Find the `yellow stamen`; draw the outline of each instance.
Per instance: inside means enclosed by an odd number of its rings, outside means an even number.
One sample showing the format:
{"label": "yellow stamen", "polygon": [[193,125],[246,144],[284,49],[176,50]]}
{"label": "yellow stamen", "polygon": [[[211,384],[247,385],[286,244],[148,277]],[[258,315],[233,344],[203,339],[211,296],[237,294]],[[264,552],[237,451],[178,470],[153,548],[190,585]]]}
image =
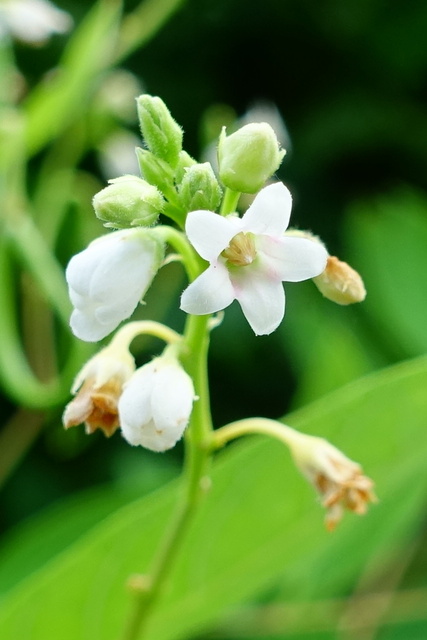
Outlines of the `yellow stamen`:
{"label": "yellow stamen", "polygon": [[246,266],[252,263],[256,256],[256,249],[252,234],[241,232],[232,238],[229,245],[222,253],[223,257],[225,257],[228,262],[236,266]]}

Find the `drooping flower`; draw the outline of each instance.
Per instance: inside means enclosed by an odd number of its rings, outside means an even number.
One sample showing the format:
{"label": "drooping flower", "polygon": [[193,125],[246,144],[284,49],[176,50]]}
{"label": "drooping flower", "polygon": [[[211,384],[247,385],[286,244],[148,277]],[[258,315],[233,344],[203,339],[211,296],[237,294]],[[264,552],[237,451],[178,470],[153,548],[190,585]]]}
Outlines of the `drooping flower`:
{"label": "drooping flower", "polygon": [[102,430],[107,437],[111,436],[117,429],[119,425],[118,414],[118,401],[124,384],[131,376],[135,369],[134,360],[128,350],[115,348],[113,344],[102,350],[87,362],[77,376],[72,388],[72,393],[76,396],[67,406],[63,415],[63,424],[66,429],[84,423],[88,434],[92,433],[98,429]]}
{"label": "drooping flower", "polygon": [[162,261],[164,253],[163,244],[146,229],[128,229],[113,232],[94,241],[84,250],[71,259],[66,270],[66,276],[71,300],[75,308],[71,316],[70,323],[74,334],[81,339],[90,342],[98,341],[115,329],[120,322],[131,315],[149,287]]}
{"label": "drooping flower", "polygon": [[374,484],[370,478],[364,475],[360,465],[346,457],[341,451],[322,438],[299,433],[296,433],[294,438],[288,443],[295,462],[302,472],[313,485],[321,497],[322,504],[327,510],[325,523],[328,530],[333,530],[342,518],[345,509],[352,511],[360,516],[366,513],[368,503],[377,501],[373,490]]}
{"label": "drooping flower", "polygon": [[210,266],[186,288],[181,297],[181,309],[188,313],[198,315],[210,314],[225,308],[237,299],[249,324],[257,335],[269,334],[275,330],[283,319],[285,310],[285,296],[282,281],[298,282],[319,275],[325,268],[328,253],[322,245],[303,238],[283,236],[290,219],[292,201],[290,191],[280,182],[266,187],[260,191],[242,218],[232,215],[224,217],[209,211],[193,211],[188,214],[186,225],[187,236],[199,255],[209,262]]}
{"label": "drooping flower", "polygon": [[172,448],[182,436],[188,423],[191,414],[195,393],[192,379],[175,359],[165,356],[161,356],[138,369],[132,376],[126,385],[119,401],[119,413],[121,429],[124,437],[131,445],[140,445],[148,449],[159,452]]}

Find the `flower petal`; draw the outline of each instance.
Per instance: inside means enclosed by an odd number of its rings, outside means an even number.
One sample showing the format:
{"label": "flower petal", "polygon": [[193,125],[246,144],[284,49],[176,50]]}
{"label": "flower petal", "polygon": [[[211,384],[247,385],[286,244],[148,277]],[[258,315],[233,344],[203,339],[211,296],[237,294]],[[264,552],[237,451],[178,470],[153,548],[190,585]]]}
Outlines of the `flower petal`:
{"label": "flower petal", "polygon": [[145,425],[149,424],[152,419],[151,402],[151,395],[153,386],[154,366],[154,361],[138,369],[131,377],[125,386],[118,403],[119,419],[121,428],[123,435],[128,442],[133,445],[142,444],[141,439],[141,434]]}
{"label": "flower petal", "polygon": [[181,297],[181,303],[180,308],[187,313],[197,315],[203,315],[213,313],[229,306],[234,299],[234,290],[230,280],[230,275],[225,265],[220,262],[216,262],[209,267],[185,289]]}
{"label": "flower petal", "polygon": [[292,237],[274,237],[263,235],[257,238],[256,245],[260,261],[265,271],[270,277],[284,281],[296,282],[315,277],[324,271],[328,255],[326,249],[319,243],[302,238]]}
{"label": "flower petal", "polygon": [[261,190],[257,195],[252,204],[244,215],[241,221],[243,231],[249,231],[255,234],[282,235],[288,226],[291,213],[292,203],[292,197],[286,186],[279,182],[268,186]]}
{"label": "flower petal", "polygon": [[272,279],[261,272],[257,268],[246,267],[232,274],[232,282],[234,286],[235,296],[239,303],[246,318],[256,335],[266,335],[271,333],[278,327],[284,316],[285,308],[285,295],[283,287],[280,281]]}
{"label": "flower petal", "polygon": [[187,217],[185,229],[189,240],[201,257],[210,262],[216,259],[219,255],[229,244],[231,240],[241,229],[241,220],[234,216],[224,217],[210,211],[199,210],[190,212]]}
{"label": "flower petal", "polygon": [[107,336],[110,333],[117,327],[120,321],[117,322],[115,318],[109,322],[104,323],[100,323],[94,314],[76,309],[71,313],[70,325],[73,332],[78,338],[87,342],[96,342]]}

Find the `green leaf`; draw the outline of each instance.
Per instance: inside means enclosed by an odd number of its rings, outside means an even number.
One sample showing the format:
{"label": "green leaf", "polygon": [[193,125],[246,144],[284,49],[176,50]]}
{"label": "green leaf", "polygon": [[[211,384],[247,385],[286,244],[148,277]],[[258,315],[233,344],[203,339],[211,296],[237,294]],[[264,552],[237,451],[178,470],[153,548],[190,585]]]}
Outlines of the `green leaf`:
{"label": "green leaf", "polygon": [[[203,505],[180,551],[167,591],[154,614],[147,638],[154,640],[188,639],[196,630],[212,624],[232,606],[260,592],[285,574],[296,578],[302,570],[328,594],[352,584],[368,560],[381,563],[404,544],[413,529],[421,524],[427,481],[427,431],[425,427],[425,390],[427,382],[427,358],[421,358],[359,380],[289,417],[288,422],[305,431],[327,436],[348,455],[362,463],[367,473],[375,479],[380,500],[362,520],[348,514],[338,530],[332,535],[323,530],[321,510],[312,491],[291,464],[286,450],[277,442],[256,438],[233,445],[215,464],[212,491]],[[0,637],[9,638],[78,640],[112,640],[118,638],[131,604],[124,585],[129,574],[145,570],[169,519],[180,487],[175,483],[117,511],[38,572],[32,574],[5,597],[0,614]],[[307,581],[300,579],[295,582],[295,596],[307,590]]]}
{"label": "green leaf", "polygon": [[398,192],[370,203],[354,206],[348,219],[347,234],[351,243],[350,249],[354,257],[354,265],[363,275],[368,293],[363,309],[370,315],[379,341],[400,356],[408,357],[425,353],[427,349],[427,333],[425,329],[425,319],[427,315],[427,297],[422,295],[423,277],[427,270],[427,220],[426,213],[427,201],[422,195],[409,191]]}

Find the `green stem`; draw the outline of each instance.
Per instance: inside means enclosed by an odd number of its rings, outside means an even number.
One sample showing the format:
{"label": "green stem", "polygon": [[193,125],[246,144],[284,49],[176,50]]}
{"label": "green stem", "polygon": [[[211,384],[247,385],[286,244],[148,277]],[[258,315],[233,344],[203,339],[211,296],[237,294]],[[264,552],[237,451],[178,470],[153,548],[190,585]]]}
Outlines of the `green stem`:
{"label": "green stem", "polygon": [[241,193],[232,190],[228,188],[226,188],[223,199],[220,211],[220,214],[224,216],[236,211],[238,203]]}
{"label": "green stem", "polygon": [[298,441],[305,439],[307,441],[307,436],[280,422],[271,419],[259,417],[254,417],[237,421],[229,424],[215,431],[212,438],[211,445],[214,450],[219,449],[229,442],[242,436],[253,434],[264,435],[275,438],[290,447]]}
{"label": "green stem", "polygon": [[135,640],[140,637],[147,625],[152,611],[162,593],[165,581],[171,570],[182,540],[191,523],[200,501],[210,486],[208,476],[212,454],[209,444],[211,439],[212,427],[209,400],[207,369],[207,358],[209,343],[209,333],[208,328],[209,316],[189,316],[181,352],[182,363],[193,380],[198,399],[194,405],[190,424],[187,430],[184,472],[186,485],[175,515],[155,557],[143,588],[135,590],[135,598],[134,607],[121,640]]}

